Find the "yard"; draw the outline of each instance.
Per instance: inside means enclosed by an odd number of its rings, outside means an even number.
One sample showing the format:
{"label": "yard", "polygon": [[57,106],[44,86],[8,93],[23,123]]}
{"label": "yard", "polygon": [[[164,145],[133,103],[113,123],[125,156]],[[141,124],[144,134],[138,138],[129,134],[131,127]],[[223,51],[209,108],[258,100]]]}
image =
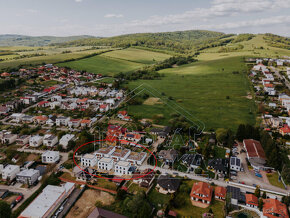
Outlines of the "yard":
{"label": "yard", "polygon": [[280,188],[285,189],[285,188],[282,182],[278,181],[279,176],[277,172],[273,172],[275,173],[267,173],[267,177],[270,183],[274,186],[276,186]]}
{"label": "yard", "polygon": [[[213,200],[212,199],[211,205],[207,208],[205,208],[205,209],[193,206],[190,199],[190,195],[187,193],[178,191],[177,195],[181,195],[182,196],[180,197],[185,199],[185,201],[184,205],[180,208],[169,208],[172,210],[176,212],[177,212],[180,217],[201,217],[201,213],[202,214],[206,212],[211,208],[213,212],[215,217],[220,218],[224,217],[223,206],[224,208],[224,203],[219,201]],[[184,181],[184,182],[191,190],[193,183],[196,181],[190,180]]]}
{"label": "yard", "polygon": [[168,195],[160,193],[154,188],[152,188],[149,193],[148,196],[149,201],[154,205],[154,207],[158,208],[159,209],[165,209],[166,205],[169,203],[170,199],[170,195],[168,193]]}
{"label": "yard", "polygon": [[139,186],[139,185],[134,183],[131,181],[127,182],[129,183],[127,187],[128,187],[128,192],[134,194],[136,194],[138,192],[145,191],[148,189]]}

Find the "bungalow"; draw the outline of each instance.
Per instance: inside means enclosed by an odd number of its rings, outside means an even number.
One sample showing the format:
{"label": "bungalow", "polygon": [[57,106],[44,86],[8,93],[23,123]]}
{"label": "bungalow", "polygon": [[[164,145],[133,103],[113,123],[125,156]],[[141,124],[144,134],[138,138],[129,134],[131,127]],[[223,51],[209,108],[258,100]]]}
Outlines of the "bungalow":
{"label": "bungalow", "polygon": [[133,145],[135,145],[141,140],[142,136],[139,134],[133,133],[129,133],[129,132],[125,134],[124,139],[134,143]]}
{"label": "bungalow", "polygon": [[28,124],[33,122],[34,121],[34,117],[29,115],[26,115],[22,117],[22,122],[24,123],[28,123]]}
{"label": "bungalow", "polygon": [[166,125],[163,129],[157,128],[152,128],[150,131],[151,134],[157,135],[162,138],[167,138],[165,137],[169,136],[169,134],[171,130],[171,128],[167,126]]}
{"label": "bungalow", "polygon": [[60,160],[60,156],[59,151],[46,151],[41,155],[42,163],[46,163],[50,164],[51,163],[55,163],[59,161]]}
{"label": "bungalow", "polygon": [[287,206],[276,199],[272,199],[268,198],[270,199],[264,199],[263,202],[263,215],[266,217],[272,218],[277,217],[285,218],[289,218],[288,212],[287,210]]}
{"label": "bungalow", "polygon": [[3,138],[2,139],[2,143],[8,145],[9,145],[15,142],[18,136],[17,134],[5,134]]}
{"label": "bungalow", "polygon": [[56,122],[56,116],[50,116],[46,122],[46,125],[53,126]]}
{"label": "bungalow", "polygon": [[217,186],[215,189],[215,199],[224,201],[226,198],[226,192],[227,192],[226,188],[221,186]]}
{"label": "bungalow", "polygon": [[36,105],[39,107],[44,107],[42,108],[47,107],[50,105],[50,102],[46,101],[41,101]]}
{"label": "bungalow", "polygon": [[115,169],[114,171],[116,175],[128,175],[132,173],[129,170],[131,166],[131,163],[126,161],[118,161],[115,165]]}
{"label": "bungalow", "polygon": [[188,171],[193,171],[197,168],[201,166],[202,160],[202,155],[198,154],[184,154],[181,158],[182,163],[188,167]]}
{"label": "bungalow", "polygon": [[107,112],[109,109],[109,105],[107,104],[101,104],[99,108],[100,112]]}
{"label": "bungalow", "polygon": [[142,164],[146,158],[147,157],[147,153],[145,152],[130,152],[132,153],[128,156],[127,161],[134,165],[142,165]]}
{"label": "bungalow", "polygon": [[56,121],[56,126],[67,126],[70,119],[69,117],[65,117],[61,116],[62,117],[57,117],[55,123]]}
{"label": "bungalow", "polygon": [[246,206],[254,208],[258,208],[258,199],[255,195],[251,194],[247,194],[245,195],[246,201]]}
{"label": "bungalow", "polygon": [[222,173],[220,174],[226,175],[228,170],[229,162],[229,160],[227,159],[217,158],[215,159],[210,159],[208,162],[208,167],[212,169],[217,173]]}
{"label": "bungalow", "polygon": [[21,135],[23,136],[18,136],[18,138],[16,140],[16,144],[19,145],[23,145],[21,146],[28,144],[29,142],[29,140],[31,136],[29,135]]}
{"label": "bungalow", "polygon": [[38,116],[34,117],[34,123],[37,124],[45,124],[48,119],[48,117],[44,115],[40,115],[42,116]]}
{"label": "bungalow", "polygon": [[56,109],[56,107],[61,107],[61,102],[55,101],[54,102],[50,102],[49,104],[50,108],[50,109],[54,110],[52,109]]}
{"label": "bungalow", "polygon": [[173,193],[177,191],[180,185],[180,179],[175,178],[171,177],[168,175],[160,175],[157,181],[157,183],[156,187],[159,192],[164,194]]}
{"label": "bungalow", "polygon": [[195,201],[198,202],[209,205],[211,203],[213,191],[212,187],[208,184],[204,182],[197,182],[195,183],[194,183],[191,191],[190,196],[192,203],[194,206],[198,206],[198,204],[194,204]]}
{"label": "bungalow", "polygon": [[80,124],[82,128],[89,127],[91,127],[91,120],[86,119],[82,119],[84,120],[81,120]]}
{"label": "bungalow", "polygon": [[63,136],[62,137],[59,142],[60,145],[65,149],[67,149],[68,145],[68,143],[74,139],[75,135],[71,134],[67,134]]}
{"label": "bungalow", "polygon": [[153,183],[155,176],[154,170],[153,173],[151,169],[147,169],[145,170],[141,173],[134,173],[134,175],[132,177],[132,181],[135,183],[139,184],[139,186],[147,188],[149,188],[152,183]]}
{"label": "bungalow", "polygon": [[19,113],[13,113],[10,117],[12,120],[12,122],[16,122],[17,123],[21,122],[23,117],[25,116],[25,114]]}
{"label": "bungalow", "polygon": [[119,117],[117,118],[123,119],[126,115],[127,117],[127,111],[119,111],[117,116]]}
{"label": "bungalow", "polygon": [[92,154],[86,154],[82,156],[81,159],[81,165],[87,167],[94,167],[98,162],[98,160],[96,156]]}
{"label": "bungalow", "polygon": [[46,134],[43,139],[43,145],[50,147],[52,147],[57,144],[58,140],[58,137],[52,134]]}
{"label": "bungalow", "polygon": [[40,147],[38,146],[42,145],[43,141],[43,136],[35,135],[36,136],[32,136],[29,140],[29,145],[32,147]]}
{"label": "bungalow", "polygon": [[80,126],[81,120],[82,119],[70,119],[72,120],[68,121],[68,126],[71,128],[76,128]]}
{"label": "bungalow", "polygon": [[177,158],[178,156],[178,152],[176,150],[172,149],[168,150],[161,150],[158,155],[159,159],[160,159],[166,163],[164,164],[173,164]]}
{"label": "bungalow", "polygon": [[113,169],[114,165],[114,162],[112,158],[104,157],[102,158],[98,161],[98,169],[103,170],[111,171],[109,170]]}

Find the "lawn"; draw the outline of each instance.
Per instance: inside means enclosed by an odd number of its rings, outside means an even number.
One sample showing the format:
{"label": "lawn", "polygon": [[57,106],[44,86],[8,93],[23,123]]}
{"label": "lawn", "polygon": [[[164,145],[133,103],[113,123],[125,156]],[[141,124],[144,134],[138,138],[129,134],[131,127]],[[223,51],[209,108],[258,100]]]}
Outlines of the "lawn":
{"label": "lawn", "polygon": [[112,76],[120,72],[126,72],[135,70],[144,66],[144,64],[134,62],[130,62],[130,61],[112,58],[99,55],[92,57],[76,61],[73,61],[59,64],[59,66],[65,67],[69,67],[76,70],[84,70],[92,73],[101,74],[105,75]]}
{"label": "lawn", "polygon": [[[179,217],[201,217],[202,214],[206,212],[211,208],[213,212],[215,217],[220,218],[224,217],[223,209],[224,203],[213,199],[210,206],[207,208],[203,209],[192,205],[190,198],[190,195],[187,193],[182,192],[178,192],[177,195],[181,195],[185,200],[185,204],[180,208],[172,208],[170,209],[178,213]],[[193,186],[194,180],[186,180],[188,181],[183,181],[183,183],[186,183],[190,188]]]}
{"label": "lawn", "polygon": [[146,50],[139,49],[133,48],[127,48],[129,49],[118,50],[111,52],[102,54],[101,56],[109,57],[119,59],[126,60],[139,63],[146,64],[154,64],[154,63],[162,61],[170,57],[170,55],[162,53]]}
{"label": "lawn", "polygon": [[[157,93],[155,97],[164,98],[172,97],[174,101],[168,101],[164,104],[148,105],[135,105],[128,108],[129,113],[141,116],[144,118],[151,118],[156,114],[163,114],[165,118],[161,123],[166,125],[170,118],[169,114],[179,112],[188,118],[193,122],[200,126],[204,125],[207,130],[212,128],[216,129],[221,127],[236,130],[240,123],[244,123],[255,124],[256,114],[255,116],[256,108],[254,101],[246,98],[248,92],[250,92],[250,84],[245,74],[246,68],[242,57],[231,57],[215,60],[206,60],[201,58],[198,62],[174,68],[166,69],[159,72],[165,75],[159,80],[143,80],[133,81],[129,83],[129,88],[132,89],[141,85],[150,91],[155,90],[154,94]],[[236,74],[233,74],[233,71],[240,71]]]}
{"label": "lawn", "polygon": [[155,188],[152,188],[148,194],[148,198],[149,200],[154,206],[155,207],[159,209],[165,209],[164,207],[169,203],[170,199],[170,194],[166,195],[168,194],[163,194],[158,192]]}
{"label": "lawn", "polygon": [[269,181],[272,185],[280,188],[285,189],[285,188],[282,182],[278,181],[278,178],[279,176],[277,172],[273,172],[275,173],[268,173],[267,176]]}
{"label": "lawn", "polygon": [[131,180],[129,186],[128,184],[129,189],[128,190],[130,193],[137,194],[137,192],[145,191],[148,189],[138,186],[140,185],[133,183]]}

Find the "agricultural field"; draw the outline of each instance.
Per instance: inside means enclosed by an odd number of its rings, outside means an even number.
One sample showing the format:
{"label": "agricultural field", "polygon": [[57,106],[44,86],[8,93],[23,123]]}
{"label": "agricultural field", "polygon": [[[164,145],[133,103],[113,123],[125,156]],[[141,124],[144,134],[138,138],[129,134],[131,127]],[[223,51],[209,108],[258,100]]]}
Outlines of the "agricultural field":
{"label": "agricultural field", "polygon": [[133,48],[127,48],[129,49],[118,50],[100,55],[102,56],[109,57],[118,59],[127,60],[133,62],[135,62],[145,64],[154,64],[154,63],[162,61],[170,57],[170,55],[162,53],[139,49]]}
{"label": "agricultural field", "polygon": [[119,59],[111,58],[99,55],[92,57],[76,61],[74,61],[58,64],[58,66],[67,67],[69,67],[76,70],[84,70],[92,73],[101,74],[108,76],[112,76],[120,72],[126,72],[135,70],[144,66],[146,66],[144,64],[128,61]]}
{"label": "agricultural field", "polygon": [[[0,55],[2,51],[3,56],[0,56],[1,61],[0,62],[0,69],[11,67],[12,68],[16,68],[21,65],[35,65],[45,63],[55,63],[65,61],[67,60],[80,58],[90,54],[108,50],[108,48],[104,48],[80,47],[68,47],[64,48],[48,47],[14,47],[16,48],[10,47],[0,47]],[[37,53],[38,54],[43,54],[40,56],[32,56]],[[26,55],[26,57],[24,56],[21,57],[21,55]]]}
{"label": "agricultural field", "polygon": [[[209,60],[200,55],[198,62],[174,68],[166,69],[159,72],[165,76],[158,80],[143,80],[133,81],[126,85],[131,89],[146,84],[146,88],[156,90],[167,98],[173,99],[172,101],[168,101],[163,104],[146,105],[129,105],[128,110],[129,114],[143,115],[146,118],[152,119],[157,114],[162,114],[164,118],[160,124],[166,124],[170,118],[169,114],[175,113],[177,109],[194,120],[198,120],[204,123],[206,129],[218,128],[220,127],[236,129],[240,123],[247,123],[254,124],[256,108],[254,101],[246,98],[247,94],[252,91],[250,89],[250,84],[246,76],[246,66],[243,61],[243,57],[233,57]],[[172,104],[176,104],[180,106],[180,110],[176,107],[172,108]]]}

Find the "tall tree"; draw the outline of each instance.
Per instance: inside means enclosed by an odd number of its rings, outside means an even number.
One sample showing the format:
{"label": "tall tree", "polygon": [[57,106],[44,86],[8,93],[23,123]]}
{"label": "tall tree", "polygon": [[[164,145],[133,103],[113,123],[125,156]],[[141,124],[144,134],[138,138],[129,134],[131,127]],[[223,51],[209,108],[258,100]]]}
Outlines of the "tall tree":
{"label": "tall tree", "polygon": [[243,141],[241,140],[245,139],[245,133],[246,129],[245,131],[245,125],[244,124],[240,124],[237,131],[236,136],[236,137],[239,141]]}
{"label": "tall tree", "polygon": [[0,218],[10,218],[11,216],[11,210],[10,206],[7,202],[0,200]]}

